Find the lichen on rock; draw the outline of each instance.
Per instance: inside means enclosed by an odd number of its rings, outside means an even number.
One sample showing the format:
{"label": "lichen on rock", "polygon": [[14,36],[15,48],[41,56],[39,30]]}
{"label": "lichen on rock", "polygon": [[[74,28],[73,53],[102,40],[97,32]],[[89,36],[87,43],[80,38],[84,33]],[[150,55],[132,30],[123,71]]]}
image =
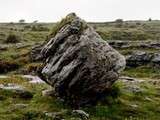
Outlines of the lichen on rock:
{"label": "lichen on rock", "polygon": [[125,67],[125,58],[118,52],[108,45],[108,43],[101,38],[95,31],[92,27],[88,25],[85,21],[76,16],[75,13],[70,14],[64,19],[60,23],[56,29],[57,30],[47,44],[45,44],[41,51],[41,54],[46,61],[44,63],[44,67],[40,73],[41,78],[54,88],[56,96],[62,99],[73,106],[81,106],[94,103],[102,97],[107,89],[111,88],[112,84],[118,79],[119,74]]}

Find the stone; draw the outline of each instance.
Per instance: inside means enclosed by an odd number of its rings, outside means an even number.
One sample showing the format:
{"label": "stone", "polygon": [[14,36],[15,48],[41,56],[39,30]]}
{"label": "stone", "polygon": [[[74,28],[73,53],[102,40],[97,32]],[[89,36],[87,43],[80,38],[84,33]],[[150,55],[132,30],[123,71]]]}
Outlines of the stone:
{"label": "stone", "polygon": [[82,110],[73,110],[72,113],[79,116],[82,120],[86,120],[89,119],[89,114]]}
{"label": "stone", "polygon": [[108,43],[114,48],[121,49],[126,48],[130,48],[130,49],[134,48],[138,48],[153,49],[158,49],[156,50],[160,49],[160,45],[159,41],[152,41],[154,40],[150,41],[134,41],[124,40],[126,41],[122,40],[109,40]]}
{"label": "stone", "polygon": [[150,98],[149,97],[145,97],[145,100],[148,101],[152,102],[154,101]]}
{"label": "stone", "polygon": [[135,84],[145,82],[145,80],[141,79],[134,78],[126,76],[122,76],[118,78],[120,79],[118,80],[122,80],[121,81],[126,83],[129,84]]}
{"label": "stone", "polygon": [[133,86],[129,85],[125,87],[124,88],[128,91],[134,93],[142,93],[144,90],[137,85],[131,85]]}
{"label": "stone", "polygon": [[53,97],[55,94],[55,90],[51,89],[47,89],[49,90],[43,90],[42,92],[42,96],[43,96],[50,97],[48,96]]}
{"label": "stone", "polygon": [[0,51],[5,51],[9,48],[8,47],[7,45],[0,44]]}
{"label": "stone", "polygon": [[54,120],[64,120],[63,116],[67,113],[67,110],[63,110],[59,112],[44,112],[44,115],[48,118],[50,118]]}
{"label": "stone", "polygon": [[22,75],[21,77],[25,78],[30,81],[29,82],[29,83],[36,84],[43,84],[44,82],[42,79],[37,76],[29,75]]}
{"label": "stone", "polygon": [[4,79],[8,78],[8,76],[2,75],[0,75],[0,79]]}
{"label": "stone", "polygon": [[146,65],[154,66],[158,68],[160,67],[160,54],[158,53],[152,53],[141,51],[135,51],[130,55],[126,56],[126,58],[127,66],[132,67],[136,67]]}
{"label": "stone", "polygon": [[11,108],[11,111],[18,110],[18,109],[21,110],[27,108],[28,104],[18,103],[20,104],[16,104],[12,107],[14,108]]}
{"label": "stone", "polygon": [[126,57],[127,65],[128,66],[135,67],[147,64],[151,61],[152,55],[150,54],[145,53],[147,52],[141,51],[134,51],[132,54]]}
{"label": "stone", "polygon": [[133,108],[138,108],[138,105],[134,104],[130,104],[129,106]]}
{"label": "stone", "polygon": [[48,43],[44,45],[42,51],[41,49],[41,54],[45,60],[44,66],[40,72],[39,75],[43,80],[54,88],[56,96],[75,107],[82,106],[89,104],[94,104],[103,97],[105,91],[111,88],[113,83],[118,79],[120,72],[124,70],[126,62],[125,61],[125,57],[123,56],[117,51],[110,46],[107,42],[102,39],[98,33],[96,33],[94,29],[90,26],[83,20],[78,17],[74,14],[70,14],[56,26],[61,26],[56,32],[57,34],[50,39]]}
{"label": "stone", "polygon": [[37,44],[39,45],[34,45],[36,46],[32,47],[31,53],[30,51],[30,57],[31,61],[35,62],[36,61],[42,61],[43,59],[42,55],[40,53],[42,49],[43,45],[44,44]]}
{"label": "stone", "polygon": [[11,83],[10,83],[3,85],[4,84],[0,84],[0,90],[5,90],[10,92],[11,94],[12,92],[12,97],[16,97],[26,99],[30,99],[34,96],[33,95],[30,91],[27,90],[23,87],[22,86]]}
{"label": "stone", "polygon": [[19,49],[25,48],[31,46],[29,44],[19,43],[15,44],[16,48]]}
{"label": "stone", "polygon": [[110,45],[114,48],[116,48],[121,49],[119,48],[123,49],[121,48],[128,48],[132,46],[128,43],[131,43],[127,41],[113,40],[109,40],[111,41],[108,41],[109,45]]}
{"label": "stone", "polygon": [[153,56],[152,60],[151,61],[154,67],[159,68],[160,68],[160,53],[155,53]]}

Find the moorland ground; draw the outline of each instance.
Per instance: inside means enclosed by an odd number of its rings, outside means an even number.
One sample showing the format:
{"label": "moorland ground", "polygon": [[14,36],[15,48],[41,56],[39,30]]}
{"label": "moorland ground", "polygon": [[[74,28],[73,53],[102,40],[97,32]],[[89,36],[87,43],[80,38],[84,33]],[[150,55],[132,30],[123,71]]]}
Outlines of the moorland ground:
{"label": "moorland ground", "polygon": [[[46,40],[48,40],[55,29],[56,25],[55,23],[0,23],[0,74],[9,76],[6,78],[0,78],[0,84],[4,84],[13,83],[24,86],[28,90],[33,94],[33,98],[27,99],[20,98],[13,96],[11,91],[5,90],[0,90],[0,119],[3,120],[23,120],[37,120],[44,119],[48,120],[53,119],[49,116],[47,116],[43,113],[50,112],[58,112],[68,110],[64,113],[63,117],[68,120],[73,119],[78,120],[78,117],[71,114],[71,109],[69,106],[65,105],[58,101],[54,98],[41,96],[41,92],[45,89],[50,88],[47,84],[32,84],[28,83],[25,79],[20,76],[22,74],[35,74],[34,71],[42,64],[39,62],[35,62],[30,59],[30,51],[35,45],[43,43]],[[137,67],[127,67],[121,76],[127,76],[135,78],[135,81],[131,81],[125,82],[121,80],[117,81],[114,85],[109,95],[101,102],[97,106],[87,107],[82,109],[89,113],[92,120],[134,120],[158,120],[160,115],[160,71],[158,68],[148,65],[144,65]],[[160,21],[156,20],[148,21],[124,21],[120,19],[113,22],[99,23],[90,23],[101,36],[104,40],[108,41],[117,40],[126,41],[137,42],[156,41],[160,41]],[[127,55],[134,51],[156,52],[156,53],[160,52],[160,49],[152,48],[130,47],[128,48],[117,48],[118,51],[126,56]],[[27,106],[23,108],[16,107],[15,104],[24,104]],[[143,79],[143,82],[139,81]]]}

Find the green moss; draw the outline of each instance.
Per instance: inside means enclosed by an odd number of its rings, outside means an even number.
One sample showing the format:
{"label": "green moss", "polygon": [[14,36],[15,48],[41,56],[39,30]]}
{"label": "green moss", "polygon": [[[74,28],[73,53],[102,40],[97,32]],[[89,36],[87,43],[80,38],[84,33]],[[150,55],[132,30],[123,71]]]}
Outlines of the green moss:
{"label": "green moss", "polygon": [[56,23],[51,32],[50,37],[50,38],[55,36],[60,29],[64,26],[68,24],[72,24],[71,23],[74,19],[76,15],[74,14],[73,14],[66,16],[66,18],[63,18],[60,22]]}
{"label": "green moss", "polygon": [[157,68],[155,68],[147,66],[140,66],[142,67],[133,68],[129,68],[125,69],[125,72],[124,70],[122,74],[127,76],[141,78],[160,78],[160,70]]}
{"label": "green moss", "polygon": [[[73,20],[77,17],[75,13],[72,13],[70,14],[61,20],[60,22],[56,23],[51,32],[51,34],[50,34],[48,39],[52,38],[53,37],[58,33],[56,32],[59,32],[61,28],[67,25],[72,23]],[[80,28],[79,32],[80,32],[87,28],[87,24],[84,22],[82,22]]]}

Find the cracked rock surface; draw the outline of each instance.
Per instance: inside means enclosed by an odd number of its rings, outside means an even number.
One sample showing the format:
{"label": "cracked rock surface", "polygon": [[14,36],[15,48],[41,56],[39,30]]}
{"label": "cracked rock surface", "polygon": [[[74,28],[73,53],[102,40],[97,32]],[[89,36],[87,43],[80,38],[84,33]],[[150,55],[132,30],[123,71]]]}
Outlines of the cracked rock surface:
{"label": "cracked rock surface", "polygon": [[95,31],[92,27],[91,27],[83,20],[78,17],[73,13],[67,16],[63,21],[71,20],[63,25],[59,30],[55,36],[51,38],[49,42],[45,44],[41,51],[41,55],[45,58],[44,66],[40,72],[40,76],[43,80],[54,88],[57,97],[74,106],[81,106],[94,103],[98,100],[103,96],[105,91],[111,87],[114,82],[118,79],[120,73],[125,67],[126,62],[124,57],[118,52],[108,45],[108,43],[101,38]]}

